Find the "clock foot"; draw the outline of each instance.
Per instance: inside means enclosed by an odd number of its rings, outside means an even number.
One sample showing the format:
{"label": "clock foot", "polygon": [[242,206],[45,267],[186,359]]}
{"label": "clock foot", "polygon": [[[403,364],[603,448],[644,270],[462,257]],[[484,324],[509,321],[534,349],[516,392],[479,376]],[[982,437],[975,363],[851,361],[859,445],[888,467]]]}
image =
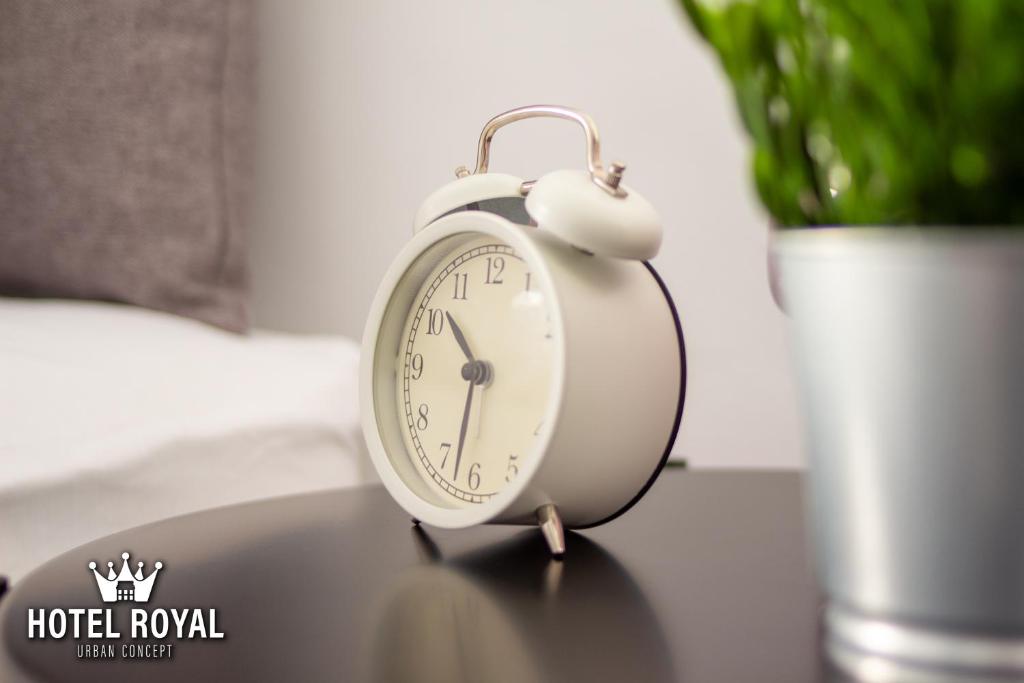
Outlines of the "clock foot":
{"label": "clock foot", "polygon": [[554,557],[559,558],[565,554],[565,539],[563,526],[555,505],[547,504],[538,508],[536,512],[539,526],[547,543],[551,553]]}

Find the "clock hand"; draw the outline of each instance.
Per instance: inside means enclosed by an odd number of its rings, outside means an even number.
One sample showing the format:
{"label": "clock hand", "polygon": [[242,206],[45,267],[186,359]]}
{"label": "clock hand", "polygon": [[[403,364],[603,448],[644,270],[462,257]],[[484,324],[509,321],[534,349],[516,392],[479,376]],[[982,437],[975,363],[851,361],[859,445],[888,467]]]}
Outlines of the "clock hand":
{"label": "clock hand", "polygon": [[486,386],[491,380],[493,376],[493,368],[489,362],[472,360],[464,364],[461,370],[461,377],[468,382],[468,392],[460,429],[453,479],[457,480],[459,467],[462,453],[464,447],[474,394],[477,386]]}
{"label": "clock hand", "polygon": [[467,382],[468,389],[465,407],[460,429],[453,479],[458,480],[458,472],[466,436],[472,402],[475,391],[475,382],[471,379]]}
{"label": "clock hand", "polygon": [[475,358],[469,347],[463,332],[449,312],[446,311],[446,316],[453,333],[457,342],[464,354],[470,362],[474,362]]}
{"label": "clock hand", "polygon": [[476,411],[472,410],[469,401],[467,401],[467,411],[474,426],[473,431],[475,439],[480,437],[481,416],[483,397],[482,390],[488,386],[493,381],[494,373],[493,367],[489,361],[476,360],[467,362],[461,367],[461,375],[464,380],[469,381],[475,390],[478,386],[481,390],[480,399],[475,403]]}

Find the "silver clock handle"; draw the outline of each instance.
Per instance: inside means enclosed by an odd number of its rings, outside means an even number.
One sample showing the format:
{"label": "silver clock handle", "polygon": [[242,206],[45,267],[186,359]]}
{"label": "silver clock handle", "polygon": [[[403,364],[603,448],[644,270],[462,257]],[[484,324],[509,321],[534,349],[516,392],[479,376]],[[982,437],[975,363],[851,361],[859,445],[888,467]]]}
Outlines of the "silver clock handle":
{"label": "silver clock handle", "polygon": [[[473,174],[487,173],[489,167],[491,143],[497,131],[506,125],[529,118],[558,118],[573,121],[579,124],[587,137],[587,168],[594,183],[613,196],[623,197],[627,193],[619,187],[625,167],[622,163],[612,162],[606,171],[603,167],[600,156],[600,141],[596,125],[590,116],[572,108],[556,105],[529,105],[504,112],[490,119],[485,125],[479,137],[476,165]],[[525,181],[522,187],[522,194],[527,194],[535,181]],[[464,177],[471,174],[464,166],[456,170],[457,177]]]}

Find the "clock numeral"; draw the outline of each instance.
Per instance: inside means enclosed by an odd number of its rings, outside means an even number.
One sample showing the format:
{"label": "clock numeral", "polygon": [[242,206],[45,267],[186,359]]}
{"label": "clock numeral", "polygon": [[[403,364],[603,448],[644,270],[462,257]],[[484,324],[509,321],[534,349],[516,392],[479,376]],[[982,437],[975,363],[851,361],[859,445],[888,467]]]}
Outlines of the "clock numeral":
{"label": "clock numeral", "polygon": [[480,469],[480,463],[474,463],[470,468],[468,474],[468,484],[470,489],[476,491],[479,487],[481,482]]}
{"label": "clock numeral", "polygon": [[509,483],[515,478],[519,471],[517,463],[518,457],[517,455],[510,455],[508,460],[507,469],[505,477],[505,481]]}
{"label": "clock numeral", "polygon": [[424,363],[422,354],[416,353],[411,360],[411,378],[414,380],[418,380],[422,376]]}
{"label": "clock numeral", "polygon": [[529,292],[530,290],[532,272],[525,272],[525,291]]}
{"label": "clock numeral", "polygon": [[505,262],[504,257],[487,257],[487,265],[486,280],[485,284],[504,284],[501,276],[505,268]]}
{"label": "clock numeral", "polygon": [[431,335],[440,335],[443,330],[445,318],[443,310],[438,308],[427,309],[427,330],[426,334]]}
{"label": "clock numeral", "polygon": [[440,466],[442,470],[446,464],[447,458],[451,450],[452,444],[445,442],[440,445],[440,448],[443,454],[443,458]]}
{"label": "clock numeral", "polygon": [[453,300],[466,300],[468,278],[468,274],[462,274],[456,273],[454,277],[454,287]]}
{"label": "clock numeral", "polygon": [[429,421],[428,422],[429,406],[423,402],[418,409],[418,416],[416,420],[416,425],[419,430],[424,430],[428,427]]}

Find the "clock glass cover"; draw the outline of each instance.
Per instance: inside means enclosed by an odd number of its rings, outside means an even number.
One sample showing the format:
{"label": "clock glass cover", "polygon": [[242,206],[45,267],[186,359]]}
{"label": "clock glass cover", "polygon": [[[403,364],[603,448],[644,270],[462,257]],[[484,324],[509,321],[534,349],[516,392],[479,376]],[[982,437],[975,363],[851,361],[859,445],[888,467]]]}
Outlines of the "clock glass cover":
{"label": "clock glass cover", "polygon": [[514,481],[539,436],[550,395],[555,348],[548,298],[534,278],[526,262],[510,246],[493,237],[479,236],[437,253],[430,249],[421,259],[431,259],[430,267],[418,269],[426,275],[413,298],[400,333],[395,375],[398,421],[405,449],[419,477],[450,506],[460,507],[483,503]]}

